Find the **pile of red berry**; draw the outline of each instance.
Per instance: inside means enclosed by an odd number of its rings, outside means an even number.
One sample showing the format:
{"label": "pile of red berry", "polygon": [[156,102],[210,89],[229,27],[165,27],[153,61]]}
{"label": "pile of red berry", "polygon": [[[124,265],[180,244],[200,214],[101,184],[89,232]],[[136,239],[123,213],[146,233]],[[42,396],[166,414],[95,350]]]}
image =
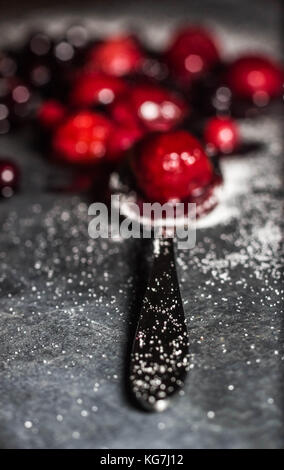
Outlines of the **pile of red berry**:
{"label": "pile of red berry", "polygon": [[[211,158],[223,154],[231,154],[241,146],[238,125],[234,118],[242,108],[243,115],[252,108],[261,110],[283,94],[283,69],[281,65],[261,55],[244,55],[228,63],[223,60],[218,42],[211,33],[200,27],[187,26],[176,33],[164,51],[158,52],[150,51],[133,35],[123,34],[105,39],[90,40],[87,29],[81,25],[71,25],[60,38],[53,39],[43,32],[31,34],[21,49],[0,53],[0,135],[27,123],[40,127],[43,142],[48,144],[48,152],[55,160],[88,170],[105,166],[107,172],[123,160],[128,159],[138,188],[146,199],[164,202],[169,200],[178,201],[197,196],[214,182],[215,174]],[[0,189],[2,196],[11,196],[18,184],[18,173],[14,165],[5,160],[0,163]]]}

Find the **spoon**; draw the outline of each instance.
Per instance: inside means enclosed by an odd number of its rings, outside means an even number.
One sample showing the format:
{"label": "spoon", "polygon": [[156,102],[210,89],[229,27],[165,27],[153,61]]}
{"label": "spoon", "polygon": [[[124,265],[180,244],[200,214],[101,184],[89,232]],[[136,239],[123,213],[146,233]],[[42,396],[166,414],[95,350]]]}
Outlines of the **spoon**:
{"label": "spoon", "polygon": [[154,239],[154,259],[151,274],[143,300],[131,354],[130,369],[130,382],[132,390],[137,400],[145,410],[163,411],[168,405],[170,396],[177,392],[183,385],[188,364],[188,336],[183,307],[175,264],[174,239],[167,237]]}
{"label": "spoon", "polygon": [[[149,411],[164,411],[170,403],[170,398],[183,388],[189,365],[189,340],[184,311],[180,291],[175,259],[175,243],[176,227],[185,225],[191,220],[180,215],[175,221],[173,226],[167,222],[165,227],[165,219],[160,219],[155,222],[160,230],[154,233],[161,235],[153,239],[153,262],[152,269],[142,304],[132,348],[130,360],[129,380],[132,393],[142,408]],[[110,180],[110,188],[112,195],[120,196],[115,201],[114,208],[122,215],[141,225],[153,226],[153,221],[142,216],[137,217],[137,213],[132,208],[133,202],[137,203],[137,194],[129,189],[128,175],[122,172],[120,174],[112,173]]]}

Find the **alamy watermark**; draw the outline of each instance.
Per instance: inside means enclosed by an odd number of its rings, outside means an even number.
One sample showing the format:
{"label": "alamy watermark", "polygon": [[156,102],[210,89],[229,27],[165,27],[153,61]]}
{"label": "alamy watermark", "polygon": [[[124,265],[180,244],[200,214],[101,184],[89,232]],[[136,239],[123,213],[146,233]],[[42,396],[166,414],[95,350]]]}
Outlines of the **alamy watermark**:
{"label": "alamy watermark", "polygon": [[131,238],[143,238],[176,237],[178,248],[183,249],[189,249],[194,247],[196,243],[196,203],[177,203],[173,205],[169,203],[162,204],[145,202],[139,205],[134,201],[125,200],[124,196],[118,195],[112,195],[110,206],[97,202],[90,205],[88,211],[88,215],[92,217],[88,227],[88,233],[90,237],[94,239],[99,238],[126,239]]}

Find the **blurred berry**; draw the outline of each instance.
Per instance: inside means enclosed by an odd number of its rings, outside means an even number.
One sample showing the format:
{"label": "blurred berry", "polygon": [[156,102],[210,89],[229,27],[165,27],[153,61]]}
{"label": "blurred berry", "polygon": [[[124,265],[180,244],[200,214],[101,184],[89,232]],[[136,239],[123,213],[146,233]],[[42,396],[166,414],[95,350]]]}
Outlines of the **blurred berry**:
{"label": "blurred berry", "polygon": [[252,100],[255,105],[262,107],[269,103],[271,99],[281,95],[283,93],[284,75],[283,68],[275,62],[265,57],[253,55],[247,55],[241,57],[233,62],[229,67],[227,75],[227,84],[235,97]]}
{"label": "blurred berry", "polygon": [[166,89],[156,85],[145,84],[135,86],[124,96],[116,101],[112,107],[111,114],[115,121],[130,128],[134,122],[137,127],[143,126],[147,131],[168,131],[174,128],[181,123],[188,113],[188,106],[184,99],[179,95]]}
{"label": "blurred berry", "polygon": [[111,103],[119,96],[125,93],[128,88],[127,84],[121,79],[117,77],[114,77],[100,73],[88,73],[86,72],[79,75],[72,86],[70,94],[70,101],[74,106],[89,107],[97,105],[107,105]]}
{"label": "blurred berry", "polygon": [[71,24],[66,30],[65,35],[67,42],[69,42],[73,47],[77,49],[81,49],[85,47],[88,43],[89,39],[89,33],[87,28],[82,24]]}
{"label": "blurred berry", "polygon": [[106,74],[119,77],[136,73],[140,69],[144,56],[142,49],[138,41],[134,37],[122,35],[108,39],[100,44],[94,46],[90,51],[87,62],[87,66],[93,70],[102,72]]}
{"label": "blurred berry", "polygon": [[141,128],[134,126],[130,127],[130,126],[126,127],[122,126],[115,126],[109,141],[107,157],[109,161],[120,161],[125,155],[128,150],[133,147],[134,144],[142,137],[144,133]]}
{"label": "blurred berry", "polygon": [[208,154],[213,155],[220,153],[223,154],[227,154],[231,153],[237,149],[240,143],[239,130],[237,124],[233,119],[226,117],[217,117],[209,119],[206,125],[204,131],[204,140]]}
{"label": "blurred berry", "polygon": [[52,141],[54,153],[58,158],[70,163],[82,164],[84,165],[97,163],[104,159],[107,153],[108,141],[112,133],[113,127],[112,122],[102,115],[89,111],[81,111],[66,119],[63,123],[56,128]]}
{"label": "blurred berry", "polygon": [[217,45],[214,37],[206,30],[200,27],[186,27],[177,33],[174,37],[170,46],[166,52],[165,56],[171,72],[173,76],[177,78],[183,85],[191,85],[192,81],[201,77],[205,74],[220,61],[220,57]]}
{"label": "blurred berry", "polygon": [[11,55],[6,52],[0,52],[0,78],[4,78],[11,77],[15,76],[17,71],[17,64],[15,59]]}
{"label": "blurred berry", "polygon": [[40,123],[42,127],[46,130],[51,130],[56,128],[62,121],[66,113],[66,109],[61,103],[56,100],[49,99],[51,100],[44,101],[41,105],[38,111],[37,116]]}
{"label": "blurred berry", "polygon": [[19,172],[18,168],[14,163],[9,160],[0,160],[0,195],[4,198],[8,198],[12,196],[18,188],[19,182]]}

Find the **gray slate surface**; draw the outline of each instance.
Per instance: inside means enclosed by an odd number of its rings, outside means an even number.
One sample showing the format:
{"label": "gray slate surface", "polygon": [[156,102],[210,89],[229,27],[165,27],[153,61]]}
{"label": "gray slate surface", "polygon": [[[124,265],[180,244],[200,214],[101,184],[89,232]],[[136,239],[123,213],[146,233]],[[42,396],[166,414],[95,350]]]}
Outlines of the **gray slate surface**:
{"label": "gray slate surface", "polygon": [[[43,191],[48,179],[58,171],[33,150],[24,135],[1,137],[1,154],[9,155],[19,162],[23,173],[23,187],[21,193],[0,205],[0,362],[0,448],[283,448],[283,287],[280,281],[284,255],[281,251],[282,189],[280,177],[283,148],[281,137],[282,124],[279,117],[272,116],[242,123],[244,138],[262,140],[264,147],[244,158],[240,156],[223,163],[227,185],[218,223],[198,231],[198,244],[192,251],[178,252],[178,267],[191,341],[191,368],[183,395],[174,401],[171,408],[161,414],[148,414],[137,410],[129,400],[125,388],[125,357],[131,332],[130,321],[135,324],[136,297],[140,298],[146,276],[150,249],[137,240],[115,242],[110,240],[93,241],[88,238],[88,202],[81,196],[67,196]],[[138,14],[136,23],[147,24],[149,35],[158,41],[172,24],[185,15],[193,19],[202,17],[207,6],[208,18],[219,33],[228,54],[247,49],[249,44],[278,56],[280,52],[277,25],[279,14],[277,2],[244,2],[227,2],[203,1],[203,11],[198,10],[198,2],[177,3],[163,2],[161,23],[157,6],[150,2],[123,4],[114,2],[103,18],[103,7],[98,7],[101,28],[114,29],[118,14],[124,21]],[[1,34],[4,43],[12,35],[6,22]]]}

